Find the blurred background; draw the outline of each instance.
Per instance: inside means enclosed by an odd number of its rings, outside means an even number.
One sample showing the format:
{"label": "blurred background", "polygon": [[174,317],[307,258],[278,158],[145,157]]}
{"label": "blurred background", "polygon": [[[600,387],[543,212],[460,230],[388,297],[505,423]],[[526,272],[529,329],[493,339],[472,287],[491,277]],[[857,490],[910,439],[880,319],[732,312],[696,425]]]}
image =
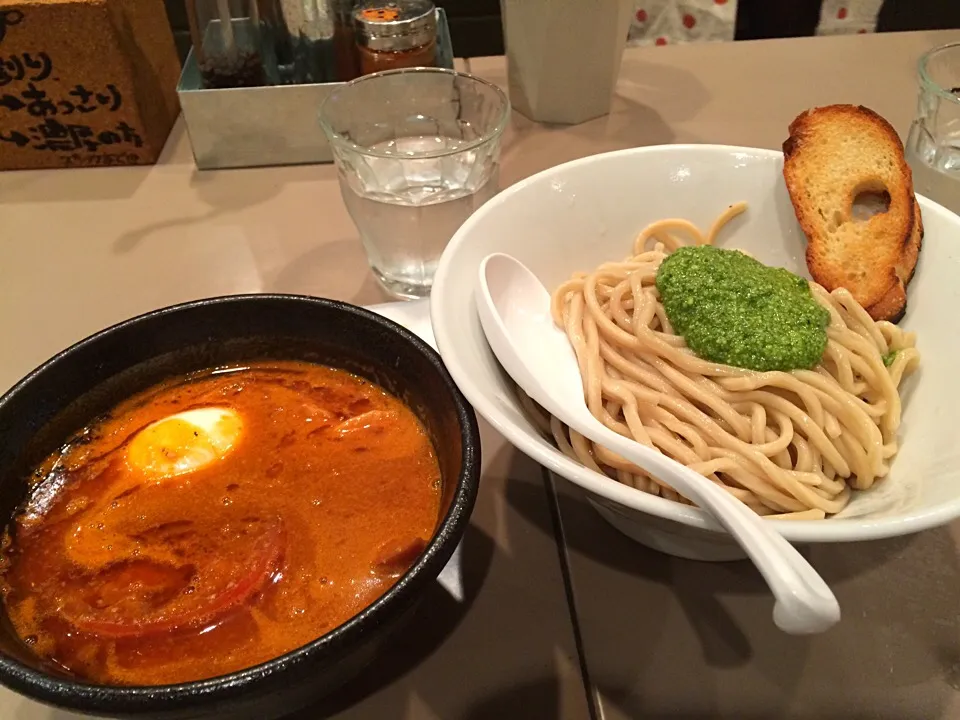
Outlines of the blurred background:
{"label": "blurred background", "polygon": [[[726,40],[743,40],[861,32],[884,32],[960,28],[960,0],[635,0],[635,19],[627,42],[633,45]],[[434,0],[447,13],[455,54],[461,58],[504,54],[500,14],[500,0]],[[168,15],[176,37],[182,61],[190,45],[184,0],[166,0]]]}

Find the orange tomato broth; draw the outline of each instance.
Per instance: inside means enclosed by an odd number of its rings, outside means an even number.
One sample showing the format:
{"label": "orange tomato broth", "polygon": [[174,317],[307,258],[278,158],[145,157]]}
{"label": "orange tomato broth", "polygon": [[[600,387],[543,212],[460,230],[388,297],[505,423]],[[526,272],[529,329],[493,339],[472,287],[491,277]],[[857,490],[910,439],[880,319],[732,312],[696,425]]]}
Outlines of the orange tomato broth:
{"label": "orange tomato broth", "polygon": [[[155,685],[204,679],[253,666],[306,644],[348,620],[385,593],[418,557],[438,525],[441,484],[439,465],[429,439],[412,411],[377,385],[341,370],[299,362],[265,362],[173,379],[125,401],[40,466],[34,491],[4,539],[0,589],[14,629],[36,654],[80,678],[107,684]],[[173,477],[156,478],[134,464],[128,449],[139,431],[166,416],[201,407],[228,408],[238,414],[243,426],[233,448],[207,465]],[[174,458],[177,448],[160,448]]]}

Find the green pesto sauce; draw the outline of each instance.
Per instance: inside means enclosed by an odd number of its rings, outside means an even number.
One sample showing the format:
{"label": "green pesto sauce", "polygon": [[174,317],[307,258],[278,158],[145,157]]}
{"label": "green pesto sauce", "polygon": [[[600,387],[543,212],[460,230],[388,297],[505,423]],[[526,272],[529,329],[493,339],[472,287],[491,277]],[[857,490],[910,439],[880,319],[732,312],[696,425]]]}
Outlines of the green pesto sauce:
{"label": "green pesto sauce", "polygon": [[883,356],[883,362],[886,367],[891,366],[895,359],[898,351],[894,350],[889,352]]}
{"label": "green pesto sauce", "polygon": [[656,282],[666,314],[674,329],[697,355],[710,361],[759,371],[809,369],[819,362],[826,348],[830,313],[815,300],[806,280],[784,269],[768,267],[738,251],[706,246],[680,247],[663,261],[657,274]]}

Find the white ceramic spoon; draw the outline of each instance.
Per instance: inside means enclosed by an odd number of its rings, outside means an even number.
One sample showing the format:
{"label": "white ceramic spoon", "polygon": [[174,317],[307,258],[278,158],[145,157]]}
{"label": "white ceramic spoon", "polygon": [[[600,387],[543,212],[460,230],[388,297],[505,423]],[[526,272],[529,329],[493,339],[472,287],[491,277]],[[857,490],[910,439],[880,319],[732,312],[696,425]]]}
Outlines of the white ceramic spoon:
{"label": "white ceramic spoon", "polygon": [[[547,411],[590,440],[612,450],[663,481],[713,516],[742,547],[766,580],[775,598],[774,623],[788,634],[810,634],[825,631],[840,619],[840,609],[834,594],[801,554],[758,515],[713,482],[658,452],[608,429],[590,413],[585,403],[577,359],[565,333],[554,325],[550,311],[550,295],[533,273],[511,256],[497,253],[486,257],[480,266],[476,304],[485,336],[502,366],[518,385]],[[622,485],[623,493],[642,492]]]}

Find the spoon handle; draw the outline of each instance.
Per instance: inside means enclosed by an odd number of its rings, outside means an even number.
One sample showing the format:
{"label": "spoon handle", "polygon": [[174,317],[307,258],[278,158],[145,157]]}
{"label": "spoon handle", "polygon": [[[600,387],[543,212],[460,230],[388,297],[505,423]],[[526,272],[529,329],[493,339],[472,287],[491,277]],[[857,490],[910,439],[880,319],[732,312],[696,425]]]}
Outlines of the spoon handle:
{"label": "spoon handle", "polygon": [[598,422],[574,428],[589,439],[614,451],[655,476],[708,512],[733,536],[750,557],[766,581],[775,598],[774,621],[784,631],[793,634],[808,634],[822,632],[837,622],[840,617],[839,605],[831,590],[807,560],[763,519],[721,487],[698,473],[670,460],[665,456],[607,428]]}

